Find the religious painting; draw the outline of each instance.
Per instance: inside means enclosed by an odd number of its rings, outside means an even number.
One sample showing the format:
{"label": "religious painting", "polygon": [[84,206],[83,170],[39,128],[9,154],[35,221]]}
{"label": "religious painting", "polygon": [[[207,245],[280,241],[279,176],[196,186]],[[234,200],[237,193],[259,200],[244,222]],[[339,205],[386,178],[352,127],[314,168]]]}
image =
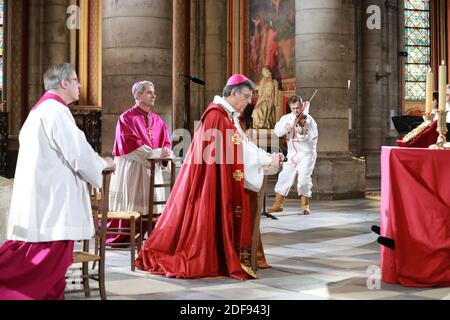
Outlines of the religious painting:
{"label": "religious painting", "polygon": [[284,86],[285,80],[291,79],[290,84],[295,77],[295,0],[250,0],[248,15],[249,21],[248,33],[249,39],[248,47],[249,53],[247,61],[250,78],[258,82],[262,79],[262,70],[264,66],[269,66],[274,79],[281,83],[282,81]]}

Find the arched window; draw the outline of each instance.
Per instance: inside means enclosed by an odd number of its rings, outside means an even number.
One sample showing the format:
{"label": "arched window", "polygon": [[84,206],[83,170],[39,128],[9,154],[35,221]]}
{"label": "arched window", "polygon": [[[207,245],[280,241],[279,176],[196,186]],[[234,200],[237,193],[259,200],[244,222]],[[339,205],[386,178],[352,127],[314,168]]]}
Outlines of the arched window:
{"label": "arched window", "polygon": [[430,18],[430,0],[404,0],[404,17],[405,35],[404,40],[405,49],[408,55],[404,65],[404,93],[405,109],[417,109],[419,105],[423,103],[425,99],[426,83],[426,73],[429,72],[431,61],[431,41]]}

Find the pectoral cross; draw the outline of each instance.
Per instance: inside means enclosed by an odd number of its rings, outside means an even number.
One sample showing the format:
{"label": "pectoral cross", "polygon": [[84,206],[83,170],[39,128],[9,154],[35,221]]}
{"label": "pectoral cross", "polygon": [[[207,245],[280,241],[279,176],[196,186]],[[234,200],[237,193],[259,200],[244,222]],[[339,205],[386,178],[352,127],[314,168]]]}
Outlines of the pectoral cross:
{"label": "pectoral cross", "polygon": [[149,139],[152,140],[153,140],[153,136],[152,131],[150,127],[147,127],[147,134],[149,135]]}
{"label": "pectoral cross", "polygon": [[147,133],[149,137],[150,141],[154,140],[153,139],[153,134],[151,129],[150,118],[150,114],[148,114],[147,117]]}

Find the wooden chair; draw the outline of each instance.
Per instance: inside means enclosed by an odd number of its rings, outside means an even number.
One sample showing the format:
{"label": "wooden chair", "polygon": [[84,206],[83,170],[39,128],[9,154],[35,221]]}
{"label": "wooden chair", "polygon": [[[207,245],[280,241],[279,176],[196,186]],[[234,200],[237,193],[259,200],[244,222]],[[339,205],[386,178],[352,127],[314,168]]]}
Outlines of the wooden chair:
{"label": "wooden chair", "polygon": [[[105,170],[103,173],[103,179],[102,188],[98,189],[91,189],[94,195],[101,194],[101,200],[95,196],[92,198],[93,202],[93,216],[95,232],[94,238],[95,240],[95,245],[90,246],[90,240],[83,240],[83,251],[74,251],[73,260],[73,264],[81,263],[82,265],[81,271],[82,271],[81,277],[83,289],[68,290],[66,293],[73,293],[84,292],[85,297],[90,297],[91,291],[98,290],[100,291],[101,300],[106,300],[105,279],[105,249],[106,235],[107,211],[102,209],[107,207],[109,189],[109,180],[113,170]],[[91,288],[89,284],[90,279],[98,282],[98,288]],[[89,263],[93,263],[93,267],[97,265],[96,272],[90,273]],[[100,200],[102,205],[97,204]]]}
{"label": "wooden chair", "polygon": [[[130,250],[130,266],[132,271],[135,271],[135,264],[136,254],[140,249],[142,245],[142,216],[140,212],[134,211],[109,211],[109,194],[110,176],[106,181],[108,192],[106,195],[106,201],[98,201],[103,199],[103,193],[95,196],[98,198],[93,200],[94,203],[93,208],[99,210],[101,205],[107,212],[107,221],[116,220],[125,220],[129,222],[129,227],[117,227],[119,228],[106,227],[106,235],[119,235],[126,236],[130,240],[127,242],[106,243],[106,250]],[[98,243],[96,243],[96,248],[98,248]]]}
{"label": "wooden chair", "polygon": [[108,220],[116,220],[120,219],[129,221],[129,227],[113,228],[107,227],[107,235],[121,235],[129,237],[129,242],[115,243],[111,244],[107,244],[106,249],[109,250],[130,250],[130,262],[131,270],[135,272],[135,267],[134,263],[136,258],[136,253],[141,249],[142,245],[142,217],[140,212],[134,211],[128,212],[108,212],[107,217]]}
{"label": "wooden chair", "polygon": [[[148,222],[148,226],[147,231],[148,232],[147,236],[148,238],[162,212],[154,212],[154,205],[162,205],[167,203],[168,197],[162,201],[154,201],[154,192],[155,188],[165,188],[169,187],[170,193],[175,182],[176,172],[176,163],[175,165],[176,158],[152,158],[146,160],[150,162],[151,175],[150,173],[149,201],[149,211],[147,216],[143,216],[143,221]],[[156,163],[161,163],[165,161],[169,162],[171,166],[170,183],[155,184],[155,171]],[[144,233],[144,231],[141,232]]]}

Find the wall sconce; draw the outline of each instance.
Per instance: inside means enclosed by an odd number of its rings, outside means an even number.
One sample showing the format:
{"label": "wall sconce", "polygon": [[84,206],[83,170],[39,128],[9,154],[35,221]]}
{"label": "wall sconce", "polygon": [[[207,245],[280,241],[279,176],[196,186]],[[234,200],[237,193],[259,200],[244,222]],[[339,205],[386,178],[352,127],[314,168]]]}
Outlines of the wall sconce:
{"label": "wall sconce", "polygon": [[392,72],[391,71],[391,66],[388,64],[387,63],[384,73],[381,73],[380,74],[378,64],[377,66],[376,75],[375,73],[376,79],[377,84],[381,78],[386,78],[390,76]]}

